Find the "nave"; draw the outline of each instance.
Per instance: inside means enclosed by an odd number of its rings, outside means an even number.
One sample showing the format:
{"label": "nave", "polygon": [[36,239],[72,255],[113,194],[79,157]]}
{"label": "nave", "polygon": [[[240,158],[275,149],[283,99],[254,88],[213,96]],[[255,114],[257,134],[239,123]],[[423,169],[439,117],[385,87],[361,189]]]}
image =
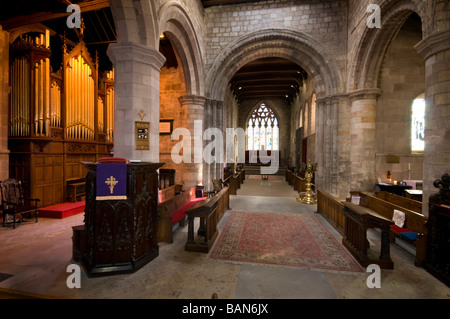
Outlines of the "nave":
{"label": "nave", "polygon": [[[382,270],[381,289],[369,289],[366,284],[369,273],[349,273],[330,271],[321,271],[289,267],[227,263],[210,258],[208,254],[184,251],[187,233],[187,227],[175,231],[173,244],[161,243],[158,257],[135,273],[98,278],[90,278],[82,271],[80,289],[67,287],[66,281],[69,274],[65,270],[71,262],[72,250],[72,227],[83,222],[83,213],[60,220],[41,218],[38,223],[24,223],[14,230],[4,227],[0,228],[0,273],[14,275],[0,282],[0,289],[18,291],[43,297],[56,297],[80,299],[129,299],[209,299],[215,292],[220,299],[423,299],[450,299],[450,289],[429,274],[422,268],[414,267],[414,255],[396,244],[391,245],[391,256],[395,264],[395,270]],[[284,179],[263,181],[259,179],[247,178],[236,196],[230,196],[230,206],[235,211],[267,212],[299,214],[315,214],[340,244],[342,238],[321,216],[315,213],[316,206],[306,206],[296,201],[297,194]],[[218,226],[221,234],[232,211],[228,211]],[[370,236],[369,240],[375,244],[379,236]]]}

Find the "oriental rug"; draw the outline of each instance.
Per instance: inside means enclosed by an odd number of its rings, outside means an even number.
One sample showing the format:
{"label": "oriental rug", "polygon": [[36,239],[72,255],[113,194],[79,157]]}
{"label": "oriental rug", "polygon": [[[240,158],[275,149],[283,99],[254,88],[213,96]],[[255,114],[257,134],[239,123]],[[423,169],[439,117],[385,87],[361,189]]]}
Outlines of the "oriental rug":
{"label": "oriental rug", "polygon": [[268,213],[233,211],[210,254],[210,258],[233,263],[295,267],[317,270],[348,272],[364,272],[363,268],[337,240],[321,222],[318,217],[312,214]]}

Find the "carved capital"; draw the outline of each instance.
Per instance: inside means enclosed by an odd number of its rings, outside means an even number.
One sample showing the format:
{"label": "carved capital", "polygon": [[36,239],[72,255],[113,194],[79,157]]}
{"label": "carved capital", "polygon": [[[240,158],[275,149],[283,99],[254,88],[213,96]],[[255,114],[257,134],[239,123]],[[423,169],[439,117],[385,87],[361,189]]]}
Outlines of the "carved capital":
{"label": "carved capital", "polygon": [[436,33],[427,37],[418,43],[415,47],[416,50],[420,55],[424,57],[425,61],[429,59],[430,57],[439,53],[443,51],[450,50],[450,31],[445,31],[443,32]]}

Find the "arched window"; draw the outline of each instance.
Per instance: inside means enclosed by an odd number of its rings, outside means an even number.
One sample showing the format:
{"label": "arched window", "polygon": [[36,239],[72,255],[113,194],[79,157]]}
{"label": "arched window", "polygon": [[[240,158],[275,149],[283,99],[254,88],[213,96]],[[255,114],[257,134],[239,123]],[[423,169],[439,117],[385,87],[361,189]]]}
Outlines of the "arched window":
{"label": "arched window", "polygon": [[299,123],[298,128],[302,128],[303,126],[303,111],[304,110],[300,109],[299,114]]}
{"label": "arched window", "polygon": [[278,124],[279,122],[275,115],[273,111],[263,103],[252,114],[248,122],[247,132],[248,140],[247,146],[248,150],[256,151],[263,150],[279,150],[279,129]]}
{"label": "arched window", "polygon": [[412,152],[423,152],[425,148],[425,139],[424,135],[425,131],[425,109],[426,105],[425,102],[424,95],[421,95],[415,99],[412,105],[412,112],[411,135],[411,140]]}
{"label": "arched window", "polygon": [[315,134],[316,132],[316,94],[313,94],[311,102],[311,121],[310,125],[311,129],[311,134]]}

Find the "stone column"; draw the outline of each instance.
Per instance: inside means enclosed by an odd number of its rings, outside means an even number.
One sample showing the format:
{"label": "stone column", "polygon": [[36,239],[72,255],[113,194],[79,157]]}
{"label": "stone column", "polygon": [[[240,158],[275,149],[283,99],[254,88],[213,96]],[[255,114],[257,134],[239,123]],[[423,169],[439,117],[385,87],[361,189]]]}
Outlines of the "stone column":
{"label": "stone column", "polygon": [[205,107],[207,99],[204,97],[193,95],[186,95],[179,98],[179,101],[184,112],[183,128],[189,129],[191,136],[192,163],[184,163],[182,170],[181,168],[182,180],[186,190],[197,185],[203,184],[204,178],[203,174],[204,170],[203,153],[204,144],[203,140]]}
{"label": "stone column", "polygon": [[316,154],[318,167],[318,171],[316,173],[316,185],[321,189],[335,196],[338,196],[337,192],[339,180],[339,144],[339,99],[331,97],[328,97],[317,101],[316,122]]}
{"label": "stone column", "polygon": [[376,182],[375,165],[376,143],[376,110],[377,100],[380,95],[380,89],[364,89],[350,94],[350,100],[351,104],[350,111],[351,115],[350,132],[350,183],[350,190],[371,192],[374,191]]}
{"label": "stone column", "polygon": [[0,24],[0,181],[9,178],[9,161],[8,138],[9,119],[8,116],[9,102],[8,104],[9,96],[9,46],[9,33],[2,30],[2,26]]}
{"label": "stone column", "polygon": [[[226,133],[224,129],[224,121],[223,112],[224,108],[223,106],[223,102],[218,102],[217,101],[215,110],[216,118],[215,128],[216,128],[220,129],[223,135],[224,140],[223,141],[224,145],[223,145],[225,148],[226,144],[225,137],[226,139]],[[224,157],[222,157],[222,162],[218,163],[215,163],[216,176],[216,180],[217,179],[223,178],[224,165],[223,160],[224,162]],[[224,147],[222,150],[222,154],[225,154],[226,151]]]}
{"label": "stone column", "polygon": [[[142,45],[134,43],[118,43],[110,46],[108,54],[112,61],[115,69],[115,92],[116,100],[115,111],[114,156],[150,162],[159,162],[159,130],[160,108],[159,101],[160,85],[159,80],[161,68],[165,61],[165,57],[158,51]],[[136,150],[135,129],[135,121],[141,121],[150,122],[150,150]],[[142,120],[140,114],[144,115]]]}
{"label": "stone column", "polygon": [[450,173],[450,81],[450,31],[436,33],[424,39],[416,46],[416,50],[424,57],[426,72],[426,93],[425,137],[423,198],[423,213],[428,216],[428,201],[430,195],[439,191],[433,185],[433,181],[441,178],[443,174]]}

